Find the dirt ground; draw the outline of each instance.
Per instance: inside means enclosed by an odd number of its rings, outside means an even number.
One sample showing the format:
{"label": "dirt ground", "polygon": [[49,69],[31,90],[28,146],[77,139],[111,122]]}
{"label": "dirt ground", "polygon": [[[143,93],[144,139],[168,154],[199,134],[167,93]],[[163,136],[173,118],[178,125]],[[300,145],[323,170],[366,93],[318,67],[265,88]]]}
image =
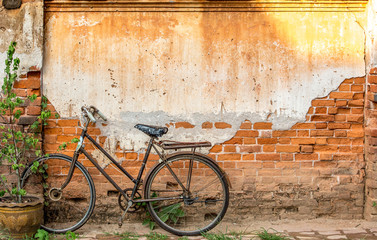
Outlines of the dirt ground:
{"label": "dirt ground", "polygon": [[[317,219],[313,220],[291,220],[265,221],[245,220],[240,223],[225,221],[221,222],[216,228],[211,231],[213,233],[241,233],[244,239],[260,239],[255,237],[256,233],[265,229],[271,232],[279,232],[292,239],[306,240],[325,239],[377,239],[377,222],[361,220],[344,220],[322,219]],[[128,232],[135,233],[141,236],[151,233],[149,228],[141,223],[129,222],[125,222],[120,229],[117,224],[87,224],[76,232],[83,238],[88,239],[117,239],[117,235],[123,233]],[[178,239],[178,237],[168,233],[160,228],[153,231],[167,235],[172,239]],[[201,237],[195,237],[192,239],[200,239]]]}

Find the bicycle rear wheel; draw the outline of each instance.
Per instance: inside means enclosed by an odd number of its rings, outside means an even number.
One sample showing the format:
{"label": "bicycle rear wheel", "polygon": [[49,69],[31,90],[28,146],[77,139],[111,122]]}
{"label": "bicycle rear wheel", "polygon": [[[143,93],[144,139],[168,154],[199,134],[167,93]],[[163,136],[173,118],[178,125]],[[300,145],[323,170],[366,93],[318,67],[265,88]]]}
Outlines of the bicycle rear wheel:
{"label": "bicycle rear wheel", "polygon": [[[162,162],[152,169],[146,181],[145,190],[144,194],[146,199],[156,198],[157,201],[148,202],[147,207],[153,219],[164,229],[176,235],[198,235],[215,227],[221,220],[225,214],[229,203],[229,189],[227,180],[225,175],[218,166],[206,158],[199,155],[187,154],[180,154],[167,159],[167,164]],[[168,200],[157,200],[159,198],[172,198]],[[189,192],[184,191],[180,184],[182,184]]]}
{"label": "bicycle rear wheel", "polygon": [[[60,154],[53,154],[46,157],[42,157],[37,159],[25,169],[22,175],[22,185],[28,194],[43,197],[45,201],[44,214],[44,223],[41,227],[49,232],[58,233],[63,233],[76,230],[82,226],[88,220],[92,213],[95,205],[95,189],[93,181],[87,170],[83,167],[81,163],[76,162],[72,178],[68,185],[58,194],[53,189],[59,189],[67,178],[70,166],[72,162],[72,158],[68,156]],[[33,173],[32,168],[34,162],[38,162],[38,169],[36,174]]]}

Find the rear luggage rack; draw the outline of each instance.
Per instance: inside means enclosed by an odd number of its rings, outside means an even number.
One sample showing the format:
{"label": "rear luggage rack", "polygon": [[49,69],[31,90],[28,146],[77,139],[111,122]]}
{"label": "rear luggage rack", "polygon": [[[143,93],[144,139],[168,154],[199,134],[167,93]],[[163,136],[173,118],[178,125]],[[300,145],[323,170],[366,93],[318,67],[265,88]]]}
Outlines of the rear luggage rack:
{"label": "rear luggage rack", "polygon": [[180,142],[167,140],[163,140],[158,143],[159,146],[165,150],[169,150],[173,149],[178,150],[176,149],[190,148],[209,147],[213,146],[212,145],[211,143],[207,141],[205,142]]}

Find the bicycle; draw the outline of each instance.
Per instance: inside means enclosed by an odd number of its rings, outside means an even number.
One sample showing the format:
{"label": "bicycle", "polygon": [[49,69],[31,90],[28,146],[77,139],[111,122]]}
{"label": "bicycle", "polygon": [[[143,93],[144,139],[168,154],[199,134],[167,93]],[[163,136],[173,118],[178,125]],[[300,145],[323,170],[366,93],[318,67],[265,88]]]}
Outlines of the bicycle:
{"label": "bicycle", "polygon": [[[132,176],[105,150],[88,133],[88,127],[90,123],[96,123],[98,117],[107,122],[106,117],[96,108],[92,106],[88,107],[83,106],[81,125],[82,130],[79,141],[72,157],[61,154],[51,154],[38,158],[25,168],[22,174],[22,184],[29,193],[45,197],[45,222],[42,228],[52,233],[64,233],[68,231],[74,231],[83,226],[89,219],[95,206],[96,194],[94,182],[89,172],[78,159],[82,153],[119,192],[118,203],[123,212],[119,220],[119,225],[121,226],[126,213],[138,211],[142,204],[146,205],[152,219],[162,228],[176,235],[198,235],[215,227],[223,218],[227,210],[229,202],[229,182],[227,176],[214,160],[207,156],[196,152],[196,148],[211,147],[211,142],[179,142],[166,140],[158,141],[159,138],[168,132],[168,128],[138,124],[134,126],[150,137],[143,161],[136,179]],[[111,161],[119,170],[133,182],[133,188],[123,189],[114,181],[85,149],[84,140],[87,139]],[[149,171],[143,181],[141,179],[152,148],[159,155],[160,159]],[[32,174],[37,165],[41,173],[48,172],[47,178],[42,174]],[[165,154],[170,150],[176,150],[171,154]],[[176,151],[183,149],[191,149],[191,151]]]}

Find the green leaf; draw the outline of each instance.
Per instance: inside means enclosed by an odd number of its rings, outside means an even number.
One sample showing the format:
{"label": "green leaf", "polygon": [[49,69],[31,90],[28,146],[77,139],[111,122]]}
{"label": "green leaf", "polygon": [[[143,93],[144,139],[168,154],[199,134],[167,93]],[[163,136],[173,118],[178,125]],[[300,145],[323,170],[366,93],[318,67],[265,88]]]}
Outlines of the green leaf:
{"label": "green leaf", "polygon": [[0,197],[3,197],[5,195],[6,191],[7,190],[1,190],[0,193]]}
{"label": "green leaf", "polygon": [[21,189],[18,191],[19,195],[24,196],[26,195],[26,190],[22,189]]}
{"label": "green leaf", "polygon": [[158,213],[158,216],[162,222],[166,222],[169,218],[169,214],[167,213]]}

